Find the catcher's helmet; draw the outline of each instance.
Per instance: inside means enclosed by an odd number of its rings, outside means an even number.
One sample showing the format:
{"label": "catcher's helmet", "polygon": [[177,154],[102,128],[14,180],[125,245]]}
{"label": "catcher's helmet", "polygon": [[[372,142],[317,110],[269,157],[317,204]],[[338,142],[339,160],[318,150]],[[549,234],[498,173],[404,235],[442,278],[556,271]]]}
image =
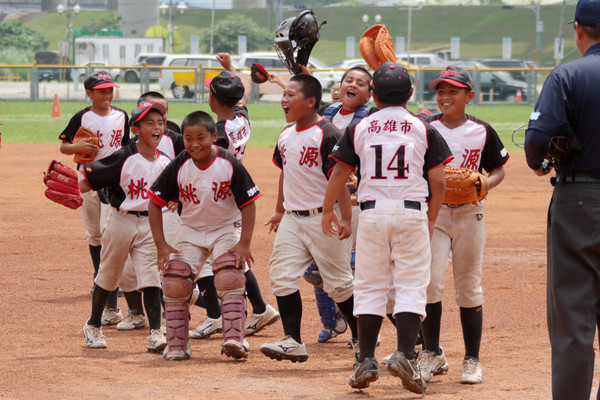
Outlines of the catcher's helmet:
{"label": "catcher's helmet", "polygon": [[[312,49],[319,39],[319,31],[320,27],[312,10],[305,10],[296,17],[292,17],[284,20],[276,30],[274,44],[280,58],[285,64],[290,72],[296,74],[302,71],[297,64],[307,65],[310,53]],[[297,50],[297,58],[293,56]]]}

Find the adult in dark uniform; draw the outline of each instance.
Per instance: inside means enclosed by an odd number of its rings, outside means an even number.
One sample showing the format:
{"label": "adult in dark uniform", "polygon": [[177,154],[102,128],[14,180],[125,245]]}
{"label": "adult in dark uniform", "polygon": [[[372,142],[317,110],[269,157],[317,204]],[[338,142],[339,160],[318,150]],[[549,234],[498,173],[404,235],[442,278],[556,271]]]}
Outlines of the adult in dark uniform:
{"label": "adult in dark uniform", "polygon": [[600,200],[600,114],[598,110],[600,99],[600,0],[580,0],[577,4],[574,23],[576,44],[583,57],[577,60],[557,66],[547,78],[531,117],[526,135],[525,148],[528,165],[539,175],[545,175],[550,169],[542,165],[551,137],[562,136],[571,129],[573,137],[569,148],[579,147],[581,151],[572,163],[560,164],[553,182],[555,186],[549,209],[547,232],[547,306],[548,326],[552,350],[552,390],[554,399],[589,399],[593,380],[594,362],[594,341],[596,329],[600,322]]}

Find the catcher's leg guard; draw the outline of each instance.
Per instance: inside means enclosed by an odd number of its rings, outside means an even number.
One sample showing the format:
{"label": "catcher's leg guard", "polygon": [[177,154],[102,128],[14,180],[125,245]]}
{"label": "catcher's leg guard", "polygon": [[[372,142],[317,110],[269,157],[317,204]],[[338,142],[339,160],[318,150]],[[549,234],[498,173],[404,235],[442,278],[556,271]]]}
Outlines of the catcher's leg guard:
{"label": "catcher's leg guard", "polygon": [[314,291],[317,303],[319,313],[323,327],[318,336],[318,342],[325,342],[333,338],[346,331],[347,325],[342,313],[337,308],[335,303],[323,289],[315,287]]}
{"label": "catcher's leg guard", "polygon": [[318,288],[322,288],[323,286],[323,281],[317,265],[314,261],[308,268],[305,272],[303,276],[305,280],[313,285]]}
{"label": "catcher's leg guard", "polygon": [[213,261],[214,282],[217,293],[222,303],[222,318],[224,342],[222,346],[222,353],[230,357],[238,359],[243,358],[247,358],[249,349],[245,337],[245,299],[244,295],[245,289],[245,277],[243,271],[236,266],[236,255],[225,253]]}
{"label": "catcher's leg guard", "polygon": [[191,349],[188,344],[189,338],[189,305],[188,300],[192,293],[194,285],[192,273],[190,266],[186,263],[180,260],[171,260],[165,270],[162,284],[163,296],[165,303],[165,317],[167,332],[167,346],[163,355],[166,360],[182,360],[191,357]]}

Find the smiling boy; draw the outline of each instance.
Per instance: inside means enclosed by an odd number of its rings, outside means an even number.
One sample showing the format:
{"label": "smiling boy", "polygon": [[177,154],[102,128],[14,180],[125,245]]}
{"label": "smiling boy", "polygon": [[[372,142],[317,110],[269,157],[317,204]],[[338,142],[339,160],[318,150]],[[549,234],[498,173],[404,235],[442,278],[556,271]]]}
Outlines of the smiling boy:
{"label": "smiling boy", "polygon": [[101,328],[101,316],[110,292],[116,289],[128,256],[135,271],[138,290],[143,293],[145,307],[150,327],[147,348],[148,352],[161,352],[166,345],[165,336],[160,332],[161,316],[160,289],[160,276],[156,267],[156,249],[153,242],[148,219],[148,188],[171,160],[156,150],[164,131],[164,115],[167,111],[162,105],[154,103],[142,103],[132,111],[130,122],[132,129],[138,140],[107,157],[84,166],[82,179],[78,182],[82,193],[103,188],[108,188],[111,210],[102,240],[102,248],[100,268],[95,280],[96,286],[93,293],[91,315],[83,330],[89,348],[105,348],[106,344]]}

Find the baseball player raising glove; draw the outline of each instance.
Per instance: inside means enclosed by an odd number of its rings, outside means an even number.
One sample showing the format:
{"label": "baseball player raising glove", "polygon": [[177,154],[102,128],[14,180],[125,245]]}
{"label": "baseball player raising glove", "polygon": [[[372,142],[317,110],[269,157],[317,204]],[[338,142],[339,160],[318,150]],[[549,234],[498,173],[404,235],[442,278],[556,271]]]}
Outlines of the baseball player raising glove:
{"label": "baseball player raising glove", "polygon": [[359,42],[359,49],[365,61],[373,71],[384,63],[388,61],[396,63],[396,58],[393,46],[393,41],[386,27],[380,24],[378,24],[371,27],[364,32]]}
{"label": "baseball player raising glove", "polygon": [[46,197],[55,202],[71,209],[76,209],[81,206],[83,202],[79,187],[77,174],[74,170],[58,161],[53,160],[44,174],[43,180],[47,188],[45,192]]}
{"label": "baseball player raising glove", "polygon": [[446,186],[443,203],[454,205],[459,205],[472,203],[476,203],[486,197],[488,192],[488,185],[487,178],[476,171],[465,168],[458,168],[445,166]]}

